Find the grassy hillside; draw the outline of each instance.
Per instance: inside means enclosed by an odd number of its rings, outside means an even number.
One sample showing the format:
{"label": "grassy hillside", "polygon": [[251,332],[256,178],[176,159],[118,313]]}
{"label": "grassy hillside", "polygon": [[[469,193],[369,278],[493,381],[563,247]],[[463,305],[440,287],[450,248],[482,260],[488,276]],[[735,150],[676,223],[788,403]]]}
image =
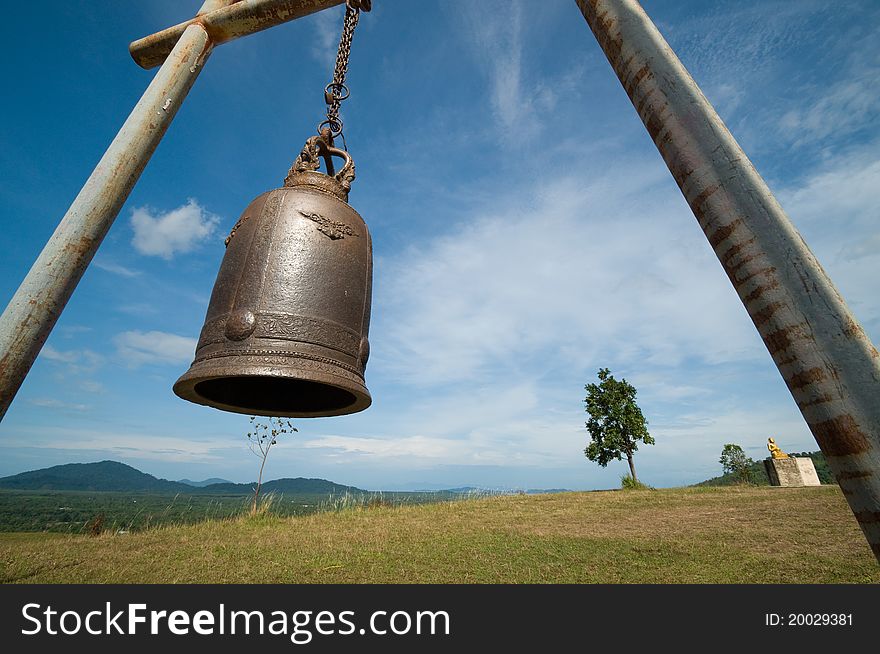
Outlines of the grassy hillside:
{"label": "grassy hillside", "polygon": [[504,496],[419,506],[361,508],[290,518],[268,516],[204,522],[194,525],[154,529],[139,533],[93,537],[50,534],[0,534],[0,581],[35,583],[255,582],[264,583],[387,582],[486,583],[692,582],[697,583],[829,583],[880,582],[880,570],[837,486],[806,488],[731,487]]}

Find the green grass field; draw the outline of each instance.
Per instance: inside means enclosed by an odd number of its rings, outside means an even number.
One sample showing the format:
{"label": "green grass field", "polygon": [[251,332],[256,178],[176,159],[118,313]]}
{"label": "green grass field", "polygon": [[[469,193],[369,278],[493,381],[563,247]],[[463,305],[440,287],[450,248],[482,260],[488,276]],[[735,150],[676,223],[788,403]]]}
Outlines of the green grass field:
{"label": "green grass field", "polygon": [[[1,489],[0,494],[0,532],[58,532],[87,535],[91,521],[102,515],[103,529],[107,531],[135,531],[169,525],[179,525],[238,516],[250,506],[251,497],[243,494],[182,494],[106,491],[11,490]],[[426,503],[459,499],[463,495],[445,491],[420,493],[391,492],[387,493],[364,492],[359,494],[269,493],[272,515],[284,517],[334,510],[337,505],[382,503],[393,505]]]}
{"label": "green grass field", "polygon": [[807,488],[727,487],[503,496],[415,506],[356,508],[297,517],[263,515],[156,528],[137,533],[90,536],[42,533],[0,533],[0,580],[6,583],[395,583],[880,583],[880,569],[837,486]]}

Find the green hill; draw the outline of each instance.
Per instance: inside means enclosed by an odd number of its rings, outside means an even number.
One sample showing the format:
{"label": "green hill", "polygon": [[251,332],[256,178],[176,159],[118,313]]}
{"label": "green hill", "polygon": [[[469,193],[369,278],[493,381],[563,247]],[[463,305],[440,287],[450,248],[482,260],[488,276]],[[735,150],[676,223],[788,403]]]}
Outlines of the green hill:
{"label": "green hill", "polygon": [[195,489],[184,484],[154,477],[125,464],[113,461],[102,461],[93,463],[60,465],[0,478],[0,488],[14,490],[57,490],[80,491],[129,491],[167,493],[192,493]]}
{"label": "green hill", "polygon": [[[791,453],[792,457],[812,458],[819,479],[822,484],[836,484],[835,480],[822,451]],[[764,464],[764,460],[753,462],[749,469],[751,484],[769,486],[770,482]],[[694,484],[694,486],[728,486],[741,484],[741,480],[735,475],[729,473]]]}
{"label": "green hill", "polygon": [[[301,478],[283,478],[263,483],[261,493],[267,493],[272,492],[286,494],[330,495],[328,494],[362,494],[368,492],[354,487],[337,484],[323,479]],[[226,495],[249,494],[253,492],[255,482],[242,484],[228,483],[211,484],[198,489],[198,494],[222,494]]]}
{"label": "green hill", "polygon": [[190,486],[201,488],[212,484],[223,483],[233,483],[226,479],[218,478],[211,478],[199,481],[190,480],[185,478],[177,481]]}
{"label": "green hill", "polygon": [[[226,482],[197,487],[184,483],[160,479],[125,464],[113,461],[104,461],[93,463],[61,465],[0,478],[0,489],[27,491],[95,491],[118,492],[147,492],[164,494],[233,495],[250,495],[253,491],[256,482],[240,484]],[[294,478],[284,478],[263,483],[262,492],[309,495],[352,494],[363,494],[367,492],[357,488],[338,484],[322,479]]]}

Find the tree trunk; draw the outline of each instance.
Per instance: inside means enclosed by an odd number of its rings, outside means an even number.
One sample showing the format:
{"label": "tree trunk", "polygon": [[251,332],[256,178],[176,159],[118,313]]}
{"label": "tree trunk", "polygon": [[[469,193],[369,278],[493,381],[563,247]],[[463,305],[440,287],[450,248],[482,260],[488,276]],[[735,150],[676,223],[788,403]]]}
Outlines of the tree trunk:
{"label": "tree trunk", "polygon": [[638,482],[634,465],[634,461],[632,453],[627,452],[627,460],[629,465],[630,471],[631,476],[634,482]]}
{"label": "tree trunk", "polygon": [[251,510],[251,515],[255,515],[257,511],[258,498],[261,486],[261,482],[263,471],[265,464],[268,452],[267,450],[263,455],[262,461],[254,494]]}

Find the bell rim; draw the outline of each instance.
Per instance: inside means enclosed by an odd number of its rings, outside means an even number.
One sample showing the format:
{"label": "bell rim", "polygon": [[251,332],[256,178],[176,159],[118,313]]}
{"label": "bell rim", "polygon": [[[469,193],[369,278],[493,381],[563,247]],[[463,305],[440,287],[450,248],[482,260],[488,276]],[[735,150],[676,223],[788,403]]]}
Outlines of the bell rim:
{"label": "bell rim", "polygon": [[[174,383],[173,392],[180,398],[193,403],[227,412],[265,417],[304,418],[334,417],[354,414],[365,410],[371,406],[372,398],[365,384],[345,376],[324,372],[309,371],[308,375],[302,374],[301,369],[282,366],[261,366],[259,370],[239,372],[232,374],[218,370],[204,369],[200,371],[198,361]],[[196,386],[202,382],[245,377],[292,379],[311,382],[316,382],[341,389],[351,394],[356,400],[351,404],[337,409],[320,411],[294,411],[264,410],[223,403],[205,397],[196,391]]]}

